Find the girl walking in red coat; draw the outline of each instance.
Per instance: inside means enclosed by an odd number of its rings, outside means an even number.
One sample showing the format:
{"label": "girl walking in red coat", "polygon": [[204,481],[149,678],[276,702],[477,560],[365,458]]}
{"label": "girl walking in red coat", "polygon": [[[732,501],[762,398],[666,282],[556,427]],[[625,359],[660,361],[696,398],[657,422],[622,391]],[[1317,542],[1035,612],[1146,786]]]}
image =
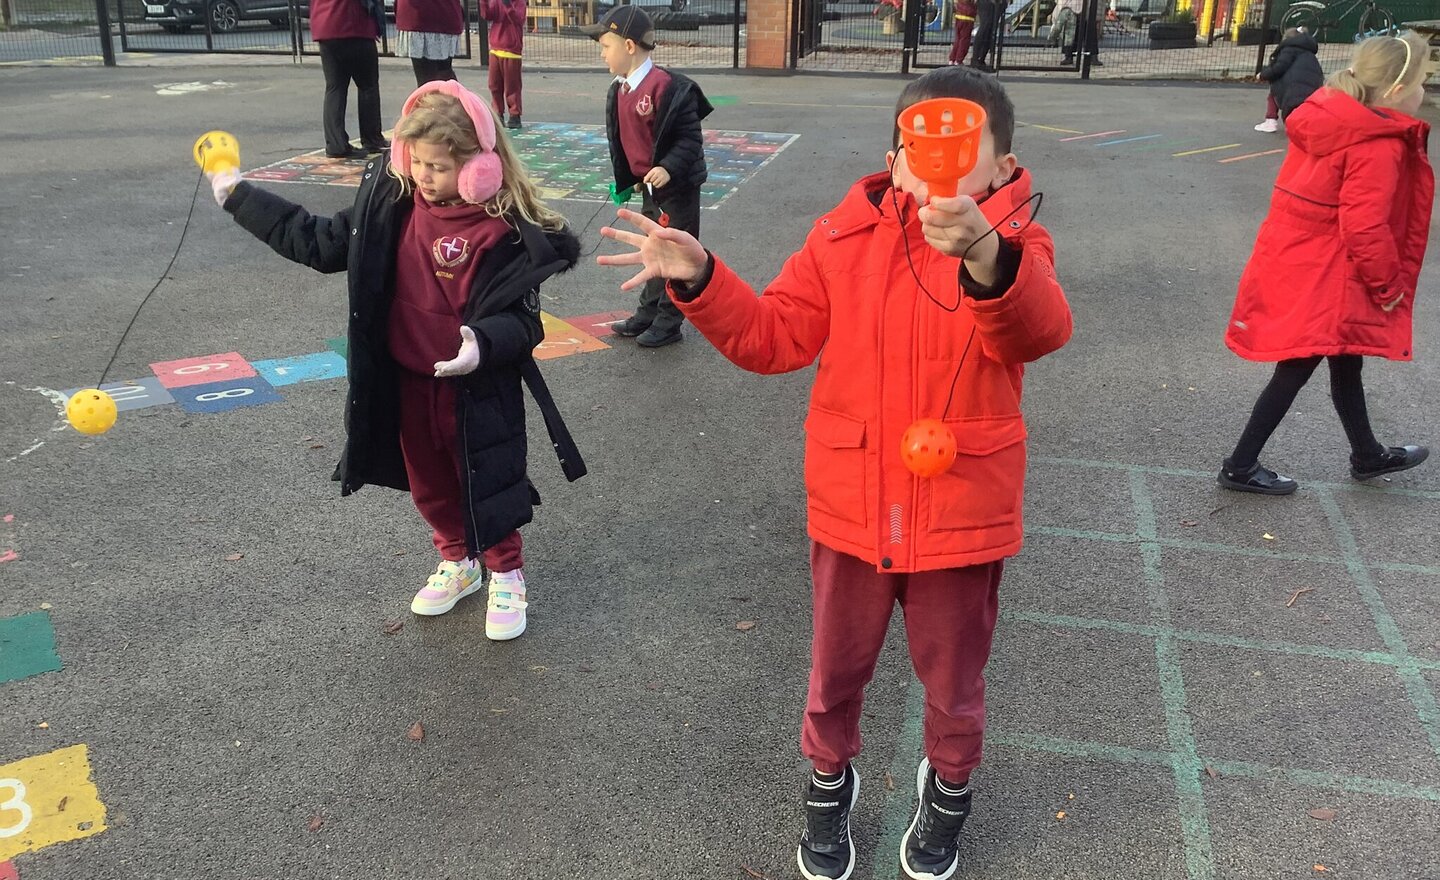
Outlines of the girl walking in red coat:
{"label": "girl walking in red coat", "polygon": [[1292,494],[1299,484],[1258,464],[1260,451],[1322,359],[1329,360],[1332,398],[1351,446],[1351,475],[1359,481],[1414,467],[1429,457],[1424,446],[1385,447],[1377,441],[1370,426],[1361,376],[1364,355],[1401,360],[1412,359],[1411,324],[1415,291],[1429,233],[1434,177],[1425,151],[1430,126],[1414,117],[1424,99],[1423,84],[1431,69],[1426,41],[1411,34],[1368,39],[1357,48],[1351,67],[1331,75],[1326,86],[1287,116],[1286,131],[1292,144],[1276,182],[1271,205],[1242,278],[1226,336],[1226,345],[1246,360],[1277,362],[1273,377],[1263,392],[1237,445],[1219,473],[1218,482],[1228,489],[1274,495]]}

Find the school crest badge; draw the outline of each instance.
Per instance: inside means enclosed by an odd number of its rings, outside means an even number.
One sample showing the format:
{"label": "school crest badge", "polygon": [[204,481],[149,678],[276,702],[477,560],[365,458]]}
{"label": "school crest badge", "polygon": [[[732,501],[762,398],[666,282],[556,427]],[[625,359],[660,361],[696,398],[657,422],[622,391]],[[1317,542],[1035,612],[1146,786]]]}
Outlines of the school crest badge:
{"label": "school crest badge", "polygon": [[652,115],[654,111],[654,106],[651,94],[645,94],[640,97],[635,108],[638,115],[642,117],[648,117]]}
{"label": "school crest badge", "polygon": [[432,245],[432,254],[435,261],[440,267],[449,268],[465,263],[470,254],[470,244],[465,238],[458,236],[445,236],[435,240]]}

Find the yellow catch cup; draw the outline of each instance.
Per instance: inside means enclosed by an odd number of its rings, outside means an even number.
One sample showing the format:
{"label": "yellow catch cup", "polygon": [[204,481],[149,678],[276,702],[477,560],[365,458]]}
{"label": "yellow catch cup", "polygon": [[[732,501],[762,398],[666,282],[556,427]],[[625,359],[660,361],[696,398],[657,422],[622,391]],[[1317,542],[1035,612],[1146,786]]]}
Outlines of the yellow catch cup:
{"label": "yellow catch cup", "polygon": [[213,174],[229,169],[239,169],[239,141],[230,133],[216,130],[205,133],[195,143],[193,149],[193,157],[198,166],[207,174]]}

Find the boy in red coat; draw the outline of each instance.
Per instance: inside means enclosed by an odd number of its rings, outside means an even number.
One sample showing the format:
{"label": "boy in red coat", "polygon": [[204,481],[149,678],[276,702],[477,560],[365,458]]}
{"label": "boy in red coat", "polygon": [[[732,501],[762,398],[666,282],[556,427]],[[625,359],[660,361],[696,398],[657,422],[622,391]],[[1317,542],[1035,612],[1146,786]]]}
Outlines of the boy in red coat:
{"label": "boy in red coat", "polygon": [[1296,492],[1297,482],[1260,465],[1259,453],[1321,361],[1328,359],[1332,400],[1351,446],[1350,476],[1361,481],[1414,467],[1428,458],[1428,448],[1417,445],[1386,447],[1377,440],[1370,425],[1361,375],[1364,355],[1407,361],[1412,358],[1411,323],[1418,278],[1428,241],[1435,181],[1427,154],[1428,124],[1416,118],[1430,69],[1429,48],[1424,39],[1410,33],[1404,37],[1372,37],[1357,48],[1351,67],[1333,73],[1326,85],[1286,116],[1286,132],[1291,144],[1275,184],[1270,207],[1242,276],[1225,341],[1236,354],[1253,361],[1277,363],[1231,456],[1224,461],[1217,482],[1231,490],[1280,496]]}
{"label": "boy in red coat", "polygon": [[526,24],[527,6],[526,0],[480,0],[480,13],[489,25],[488,35],[490,51],[488,84],[495,112],[507,129],[521,129],[522,99],[522,63],[523,37]]}
{"label": "boy in red coat", "polygon": [[[805,474],[814,594],[812,666],[801,748],[814,767],[805,798],[806,827],[796,856],[805,878],[848,878],[856,859],[847,821],[860,784],[851,760],[859,754],[862,691],[873,673],[894,604],[903,608],[912,662],[925,689],[925,759],[918,764],[918,810],[902,844],[901,866],[911,878],[945,878],[955,871],[961,829],[971,808],[970,773],[980,762],[984,715],[983,670],[989,655],[1003,560],[1020,550],[1026,428],[1019,408],[1024,364],[1061,347],[1071,335],[1071,313],[1054,271],[1052,239],[1028,214],[1031,180],[1011,151],[1014,109],[998,80],[963,66],[933,70],[904,89],[896,111],[932,97],[961,97],[980,103],[989,113],[976,167],[960,181],[957,197],[931,199],[898,146],[887,154],[888,171],[863,178],[811,228],[804,246],[760,296],[690,236],[622,210],[643,235],[606,228],[603,234],[638,248],[634,253],[599,258],[603,265],[644,265],[624,289],[661,276],[679,307],[729,360],[756,373],[802,370],[819,358],[806,425]],[[941,419],[954,430],[960,454],[948,470],[932,478],[917,477],[901,463],[901,436],[918,419]]]}

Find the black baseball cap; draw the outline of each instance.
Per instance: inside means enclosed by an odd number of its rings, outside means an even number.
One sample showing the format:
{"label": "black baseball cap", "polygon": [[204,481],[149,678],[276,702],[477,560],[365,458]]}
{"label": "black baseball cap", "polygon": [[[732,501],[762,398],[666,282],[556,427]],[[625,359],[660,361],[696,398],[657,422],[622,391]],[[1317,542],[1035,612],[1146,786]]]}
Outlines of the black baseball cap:
{"label": "black baseball cap", "polygon": [[581,32],[597,40],[605,33],[613,33],[624,39],[632,40],[647,50],[653,49],[655,44],[653,23],[649,15],[640,7],[633,5],[621,5],[612,7],[596,24],[582,26]]}

